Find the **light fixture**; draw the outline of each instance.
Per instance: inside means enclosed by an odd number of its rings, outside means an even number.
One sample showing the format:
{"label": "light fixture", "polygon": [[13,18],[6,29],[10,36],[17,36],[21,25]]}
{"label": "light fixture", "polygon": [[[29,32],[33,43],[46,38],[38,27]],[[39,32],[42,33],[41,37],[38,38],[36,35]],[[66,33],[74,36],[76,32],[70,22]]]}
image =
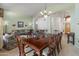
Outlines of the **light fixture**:
{"label": "light fixture", "polygon": [[47,11],[47,5],[45,3],[45,9],[42,11],[40,11],[40,14],[45,18],[49,17],[47,16],[49,15],[53,12],[51,11]]}
{"label": "light fixture", "polygon": [[33,25],[31,24],[33,23],[29,23],[29,26]]}
{"label": "light fixture", "polygon": [[8,21],[6,21],[5,20],[4,25],[8,25]]}

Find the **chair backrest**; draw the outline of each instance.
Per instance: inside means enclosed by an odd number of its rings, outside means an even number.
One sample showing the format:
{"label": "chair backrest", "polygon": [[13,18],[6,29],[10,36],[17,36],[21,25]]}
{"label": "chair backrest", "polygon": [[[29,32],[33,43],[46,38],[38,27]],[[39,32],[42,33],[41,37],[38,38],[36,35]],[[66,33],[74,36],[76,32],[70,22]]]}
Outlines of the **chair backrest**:
{"label": "chair backrest", "polygon": [[59,43],[59,34],[53,34],[54,39],[57,44]]}
{"label": "chair backrest", "polygon": [[50,44],[55,43],[55,37],[51,35],[51,36],[48,37],[49,45],[52,45]]}
{"label": "chair backrest", "polygon": [[59,33],[58,34],[56,40],[57,44],[59,44],[62,38],[62,32],[61,32]]}
{"label": "chair backrest", "polygon": [[63,39],[62,38],[62,34],[63,35],[61,31],[58,35],[59,36],[59,40]]}
{"label": "chair backrest", "polygon": [[20,36],[16,36],[17,42],[19,45],[21,43],[21,39]]}

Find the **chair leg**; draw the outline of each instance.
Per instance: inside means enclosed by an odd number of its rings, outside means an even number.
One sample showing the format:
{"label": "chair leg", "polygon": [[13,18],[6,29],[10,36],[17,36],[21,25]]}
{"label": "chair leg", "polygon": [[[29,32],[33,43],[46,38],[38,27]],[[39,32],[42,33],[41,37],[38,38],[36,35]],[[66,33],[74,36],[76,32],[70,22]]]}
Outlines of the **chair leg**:
{"label": "chair leg", "polygon": [[51,56],[51,53],[48,53],[48,56]]}
{"label": "chair leg", "polygon": [[59,45],[57,45],[57,51],[59,55],[60,50],[59,49]]}
{"label": "chair leg", "polygon": [[42,51],[39,51],[34,53],[38,56],[43,56],[42,53]]}
{"label": "chair leg", "polygon": [[53,52],[51,48],[49,48],[49,51],[48,56],[52,56],[53,54]]}
{"label": "chair leg", "polygon": [[35,53],[37,52],[34,52],[34,56],[39,56]]}
{"label": "chair leg", "polygon": [[49,56],[56,56],[56,49],[54,48],[50,48],[48,55]]}
{"label": "chair leg", "polygon": [[62,45],[60,41],[60,47],[62,50]]}
{"label": "chair leg", "polygon": [[52,50],[52,54],[50,55],[56,56],[56,51],[54,47]]}
{"label": "chair leg", "polygon": [[56,56],[56,50],[55,47],[53,51],[55,56]]}
{"label": "chair leg", "polygon": [[54,56],[54,51],[52,50],[51,56]]}

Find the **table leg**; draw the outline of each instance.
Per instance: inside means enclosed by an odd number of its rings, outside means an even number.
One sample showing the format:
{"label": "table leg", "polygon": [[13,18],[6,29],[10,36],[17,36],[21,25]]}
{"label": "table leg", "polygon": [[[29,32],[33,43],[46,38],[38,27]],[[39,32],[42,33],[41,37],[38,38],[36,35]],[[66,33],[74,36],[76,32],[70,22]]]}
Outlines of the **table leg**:
{"label": "table leg", "polygon": [[69,43],[69,35],[67,35],[67,43]]}
{"label": "table leg", "polygon": [[42,51],[39,51],[35,53],[39,56],[42,56]]}
{"label": "table leg", "polygon": [[36,52],[34,52],[34,56],[38,56]]}
{"label": "table leg", "polygon": [[24,45],[23,43],[20,47],[20,56],[25,56],[24,51]]}
{"label": "table leg", "polygon": [[75,43],[75,35],[73,35],[73,46]]}

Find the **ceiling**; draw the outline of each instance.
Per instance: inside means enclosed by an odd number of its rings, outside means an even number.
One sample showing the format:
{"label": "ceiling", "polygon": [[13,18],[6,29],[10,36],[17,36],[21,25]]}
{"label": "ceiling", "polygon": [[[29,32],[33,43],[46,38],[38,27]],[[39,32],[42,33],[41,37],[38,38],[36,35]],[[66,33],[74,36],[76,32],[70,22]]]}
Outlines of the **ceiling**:
{"label": "ceiling", "polygon": [[[0,8],[4,8],[6,14],[10,13],[11,12],[16,14],[19,15],[31,16],[35,16],[36,15],[42,10],[45,8],[45,5],[44,3],[3,3],[1,4],[0,2]],[[54,12],[62,10],[71,9],[72,8],[74,4],[72,4],[64,3],[66,4],[62,3],[48,3],[50,4],[46,4],[47,6],[47,10],[52,10],[52,12]]]}

